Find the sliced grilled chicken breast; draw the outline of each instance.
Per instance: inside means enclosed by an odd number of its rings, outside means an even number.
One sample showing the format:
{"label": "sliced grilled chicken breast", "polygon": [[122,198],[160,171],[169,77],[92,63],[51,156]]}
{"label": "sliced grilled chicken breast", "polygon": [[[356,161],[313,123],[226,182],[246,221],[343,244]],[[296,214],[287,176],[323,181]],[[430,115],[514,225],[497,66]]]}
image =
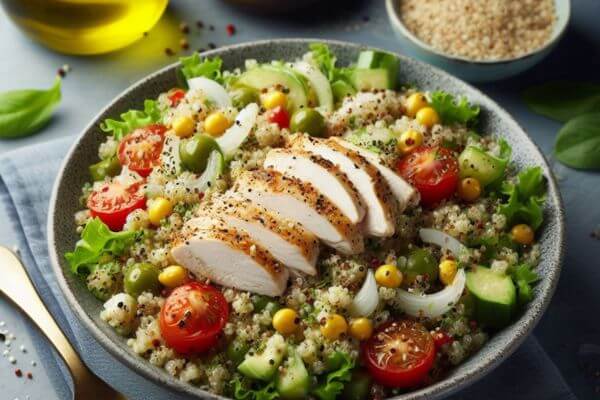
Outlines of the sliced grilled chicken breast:
{"label": "sliced grilled chicken breast", "polygon": [[346,148],[333,139],[319,139],[304,135],[298,135],[290,140],[291,148],[299,148],[319,155],[337,165],[348,177],[357,189],[367,208],[367,214],[363,225],[366,234],[373,236],[382,237],[393,236],[395,229],[395,220],[397,205],[388,185],[378,169],[357,152]]}
{"label": "sliced grilled chicken breast", "polygon": [[251,237],[254,242],[259,243],[264,247],[282,264],[288,267],[314,276],[318,271],[315,266],[319,251],[319,242],[317,237],[306,229],[299,223],[285,218],[278,213],[270,211],[260,205],[238,195],[239,196],[225,196],[218,199],[207,209],[203,210],[201,214],[215,215],[224,220],[226,224],[236,229],[245,231]]}
{"label": "sliced grilled chicken breast", "polygon": [[272,149],[267,155],[263,167],[273,169],[291,177],[294,177],[311,184],[338,206],[343,213],[355,224],[359,223],[365,215],[365,209],[361,198],[356,188],[349,179],[335,164],[318,155],[299,149]]}
{"label": "sliced grilled chicken breast", "polygon": [[391,169],[385,165],[379,156],[375,153],[349,142],[338,137],[330,138],[347,149],[357,152],[373,165],[377,168],[386,181],[392,192],[398,201],[399,205],[399,212],[401,212],[409,205],[414,205],[418,203],[419,199],[418,191]]}
{"label": "sliced grilled chicken breast", "polygon": [[364,248],[363,239],[358,225],[352,223],[344,213],[332,202],[309,183],[292,177],[286,176],[274,169],[265,170],[245,171],[237,179],[233,187],[234,191],[266,208],[279,213],[285,217],[298,222],[314,234],[325,243],[344,254],[356,254],[362,252]]}
{"label": "sliced grilled chicken breast", "polygon": [[192,271],[196,275],[208,278],[212,281],[222,285],[269,296],[280,296],[285,290],[289,275],[289,271],[279,262],[261,245],[253,241],[247,233],[229,226],[221,219],[214,217],[201,216],[188,221],[171,253],[176,262]]}

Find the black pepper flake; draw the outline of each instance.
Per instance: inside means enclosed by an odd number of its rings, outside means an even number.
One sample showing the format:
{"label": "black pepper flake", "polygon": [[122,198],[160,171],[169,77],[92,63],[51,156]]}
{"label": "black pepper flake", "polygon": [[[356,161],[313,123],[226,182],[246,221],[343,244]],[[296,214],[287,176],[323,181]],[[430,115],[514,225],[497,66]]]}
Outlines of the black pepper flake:
{"label": "black pepper flake", "polygon": [[211,49],[215,49],[217,47],[213,42],[209,42],[211,43],[208,43],[208,47]]}
{"label": "black pepper flake", "polygon": [[6,337],[4,333],[0,333],[0,342],[4,342],[5,341]]}
{"label": "black pepper flake", "polygon": [[199,29],[203,29],[204,27],[204,25],[202,21],[201,20],[197,20],[196,23],[196,27]]}
{"label": "black pepper flake", "polygon": [[209,29],[210,31],[214,31],[215,29],[214,25],[209,25]]}
{"label": "black pepper flake", "polygon": [[189,34],[190,30],[188,23],[182,22],[179,26],[180,31],[185,34]]}
{"label": "black pepper flake", "polygon": [[166,55],[169,56],[173,56],[175,53],[172,49],[167,47],[166,49],[165,47],[165,51],[164,49]]}
{"label": "black pepper flake", "polygon": [[33,374],[31,372],[27,372],[27,375],[26,373],[27,378],[31,380],[32,378],[33,380]]}

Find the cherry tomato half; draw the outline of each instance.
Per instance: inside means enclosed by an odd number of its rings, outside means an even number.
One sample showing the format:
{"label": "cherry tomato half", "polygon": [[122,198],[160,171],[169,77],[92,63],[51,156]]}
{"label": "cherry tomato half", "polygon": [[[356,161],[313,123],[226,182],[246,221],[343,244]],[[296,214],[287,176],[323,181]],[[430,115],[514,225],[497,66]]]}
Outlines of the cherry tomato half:
{"label": "cherry tomato half", "polygon": [[181,101],[184,97],[185,95],[185,91],[181,89],[174,89],[169,92],[168,97],[171,107],[176,107]]}
{"label": "cherry tomato half", "polygon": [[451,150],[441,147],[436,147],[420,146],[398,161],[397,168],[398,173],[414,186],[419,191],[421,198],[421,203],[425,206],[431,206],[439,202],[452,196],[456,190],[459,179],[459,173],[458,162],[454,154]]}
{"label": "cherry tomato half", "polygon": [[140,184],[134,184],[127,187],[115,182],[106,182],[97,190],[92,191],[87,200],[87,206],[90,210],[92,216],[100,218],[112,231],[120,231],[125,223],[127,215],[136,209],[145,208],[146,200],[140,189]]}
{"label": "cherry tomato half", "polygon": [[160,327],[162,335],[167,344],[181,354],[187,354],[195,352],[203,352],[214,346],[228,318],[229,311],[227,302],[221,292],[212,286],[193,281],[180,286],[173,290],[166,300],[160,314]]}
{"label": "cherry tomato half", "polygon": [[409,388],[418,385],[424,381],[433,365],[436,352],[433,338],[422,324],[409,320],[399,320],[385,325],[379,328],[368,341],[363,344],[362,352],[365,363],[374,380],[387,387],[400,388]]}
{"label": "cherry tomato half", "polygon": [[284,107],[278,106],[269,111],[267,118],[269,122],[278,124],[280,128],[289,128],[290,124],[290,116],[288,112]]}
{"label": "cherry tomato half", "polygon": [[151,173],[152,169],[160,164],[160,155],[162,151],[166,129],[165,125],[154,124],[143,128],[139,128],[124,137],[119,145],[118,152],[118,157],[121,164],[138,173],[143,177],[147,177]]}

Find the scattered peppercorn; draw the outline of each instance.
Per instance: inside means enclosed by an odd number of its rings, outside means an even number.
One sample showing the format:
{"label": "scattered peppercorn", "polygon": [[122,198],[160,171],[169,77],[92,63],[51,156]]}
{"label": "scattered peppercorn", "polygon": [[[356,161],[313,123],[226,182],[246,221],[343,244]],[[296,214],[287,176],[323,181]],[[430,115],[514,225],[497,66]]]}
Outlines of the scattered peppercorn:
{"label": "scattered peppercorn", "polygon": [[173,50],[172,49],[167,47],[166,49],[165,47],[165,51],[164,49],[166,55],[169,56],[173,56],[175,54]]}
{"label": "scattered peppercorn", "polygon": [[210,42],[209,44],[208,42],[208,47],[211,49],[215,49],[216,47],[216,45],[214,43]]}
{"label": "scattered peppercorn", "polygon": [[197,51],[199,53],[205,52],[207,50],[204,48],[198,48]]}
{"label": "scattered peppercorn", "polygon": [[6,338],[6,335],[4,333],[0,333],[0,342],[4,342]]}
{"label": "scattered peppercorn", "polygon": [[22,370],[18,368],[16,369],[15,370],[15,375],[18,377],[22,377],[23,373],[22,375]]}
{"label": "scattered peppercorn", "polygon": [[144,33],[143,31],[143,37],[147,37],[149,33],[145,31]]}
{"label": "scattered peppercorn", "polygon": [[226,27],[226,29],[228,36],[231,36],[235,34],[236,30],[235,26],[232,24],[228,24]]}
{"label": "scattered peppercorn", "polygon": [[27,372],[27,375],[26,373],[27,378],[31,380],[32,378],[33,380],[33,376],[31,372]]}
{"label": "scattered peppercorn", "polygon": [[215,29],[216,28],[212,25],[209,25],[209,29],[210,31],[214,31]]}
{"label": "scattered peppercorn", "polygon": [[197,28],[200,29],[204,28],[204,25],[202,21],[201,20],[197,20],[196,23]]}
{"label": "scattered peppercorn", "polygon": [[180,47],[185,50],[189,49],[189,42],[185,39],[181,39],[180,42]]}
{"label": "scattered peppercorn", "polygon": [[185,34],[189,34],[190,30],[188,23],[182,22],[179,26],[180,31]]}

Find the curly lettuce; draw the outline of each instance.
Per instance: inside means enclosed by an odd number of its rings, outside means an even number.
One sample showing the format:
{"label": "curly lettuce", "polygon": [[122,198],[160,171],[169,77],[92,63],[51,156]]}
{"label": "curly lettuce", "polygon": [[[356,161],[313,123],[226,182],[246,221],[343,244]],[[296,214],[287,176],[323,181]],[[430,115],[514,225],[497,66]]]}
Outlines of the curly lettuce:
{"label": "curly lettuce", "polygon": [[343,391],[345,384],[351,380],[352,370],[355,365],[353,361],[348,354],[340,352],[336,352],[328,361],[331,370],[317,386],[313,389],[312,393],[320,400],[335,400],[339,394]]}
{"label": "curly lettuce", "polygon": [[198,53],[195,53],[190,56],[180,58],[181,65],[180,70],[181,74],[188,80],[197,77],[203,77],[208,78],[220,83],[223,83],[222,66],[222,60],[220,57],[208,58],[201,58]]}
{"label": "curly lettuce", "polygon": [[523,305],[529,302],[533,299],[532,285],[540,279],[540,277],[532,268],[529,264],[521,264],[515,268],[511,275],[513,280],[517,286],[518,294],[518,300],[519,304]]}
{"label": "curly lettuce", "polygon": [[139,233],[132,231],[112,232],[99,218],[94,218],[87,223],[81,234],[81,238],[77,243],[74,251],[66,253],[65,257],[70,266],[72,273],[79,275],[87,275],[93,270],[103,256],[117,256],[123,254],[125,250],[131,246]]}
{"label": "curly lettuce", "polygon": [[275,387],[275,383],[271,382],[254,390],[247,379],[241,379],[237,375],[231,382],[231,388],[234,400],[275,400],[280,397]]}
{"label": "curly lettuce", "polygon": [[136,110],[130,110],[120,115],[120,120],[114,119],[107,119],[100,124],[100,129],[104,132],[111,135],[118,141],[122,139],[125,135],[138,128],[146,126],[150,124],[160,122],[162,118],[162,113],[156,101],[152,100],[144,100],[144,111]]}
{"label": "curly lettuce", "polygon": [[535,230],[539,228],[543,221],[543,207],[545,200],[546,185],[544,176],[540,167],[531,167],[519,173],[515,182],[506,181],[502,184],[501,193],[508,199],[498,207],[498,211],[502,214],[506,216],[508,225],[513,225],[517,223],[525,223],[531,226]]}
{"label": "curly lettuce", "polygon": [[458,99],[446,92],[440,91],[436,91],[431,94],[431,106],[436,110],[444,124],[461,124],[469,126],[473,126],[477,123],[480,111],[479,106],[471,105],[465,97]]}

